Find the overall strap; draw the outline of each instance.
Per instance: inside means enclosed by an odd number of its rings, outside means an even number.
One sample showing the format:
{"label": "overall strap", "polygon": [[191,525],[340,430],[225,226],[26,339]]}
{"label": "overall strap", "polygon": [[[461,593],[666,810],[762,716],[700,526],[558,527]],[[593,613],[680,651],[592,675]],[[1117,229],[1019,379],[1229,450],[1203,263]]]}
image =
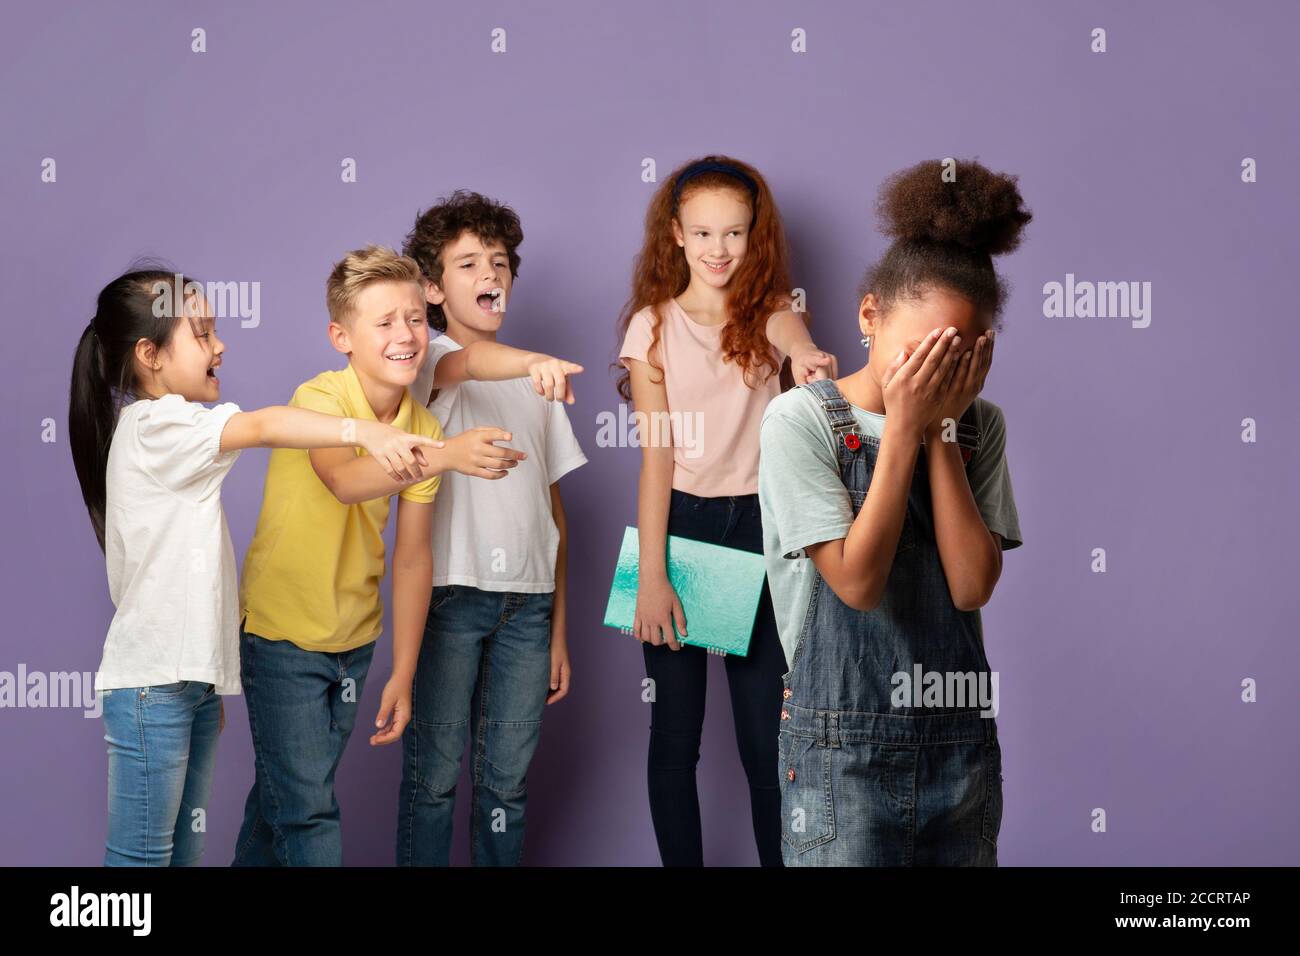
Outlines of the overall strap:
{"label": "overall strap", "polygon": [[799,386],[808,389],[818,401],[827,417],[834,433],[841,438],[854,433],[856,428],[856,423],[849,404],[840,393],[833,380],[827,378],[812,381]]}
{"label": "overall strap", "polygon": [[[808,389],[818,401],[824,412],[837,439],[836,446],[843,444],[852,451],[857,448],[856,423],[849,404],[832,380],[828,378],[805,383],[797,387]],[[961,451],[963,462],[968,468],[982,444],[982,418],[978,400],[973,401],[956,425],[956,439]]]}

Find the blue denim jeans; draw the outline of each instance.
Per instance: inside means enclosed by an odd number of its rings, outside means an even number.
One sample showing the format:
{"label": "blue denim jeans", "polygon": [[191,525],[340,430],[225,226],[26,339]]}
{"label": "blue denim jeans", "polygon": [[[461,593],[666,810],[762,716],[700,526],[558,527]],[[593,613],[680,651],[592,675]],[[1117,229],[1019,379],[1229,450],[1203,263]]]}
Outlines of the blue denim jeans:
{"label": "blue denim jeans", "polygon": [[[1002,814],[1001,754],[995,722],[977,701],[895,697],[895,674],[966,675],[989,686],[979,611],[957,610],[951,599],[936,542],[924,451],[914,472],[900,538],[881,602],[870,611],[858,611],[842,602],[809,561],[808,573],[815,575],[809,604],[782,695],[779,741],[785,865],[997,865],[996,847]],[[806,385],[820,401],[835,434],[840,474],[856,515],[865,502],[880,442],[868,435],[844,441],[856,428],[851,412],[831,379]],[[978,447],[979,431],[965,418],[957,434],[962,447]]]}
{"label": "blue denim jeans", "polygon": [[288,640],[269,640],[241,629],[241,680],[246,699],[255,759],[255,780],[247,799],[233,866],[342,866],[340,813],[334,790],[334,777],[354,725],[375,646],[373,642],[343,653],[305,651]]}
{"label": "blue denim jeans", "polygon": [[434,587],[413,688],[413,718],[403,737],[403,771],[400,792],[396,861],[399,866],[446,866],[449,862],[457,784],[468,733],[473,739],[473,789],[470,822],[470,858],[472,865],[515,866],[521,861],[525,827],[526,773],[537,746],[550,679],[550,627],[554,593],[493,592],[462,585]]}
{"label": "blue denim jeans", "polygon": [[108,748],[108,830],[104,866],[195,866],[202,855],[206,825],[206,810],[212,784],[219,727],[220,702],[212,684],[196,681],[182,681],[170,684],[102,690],[102,716]]}

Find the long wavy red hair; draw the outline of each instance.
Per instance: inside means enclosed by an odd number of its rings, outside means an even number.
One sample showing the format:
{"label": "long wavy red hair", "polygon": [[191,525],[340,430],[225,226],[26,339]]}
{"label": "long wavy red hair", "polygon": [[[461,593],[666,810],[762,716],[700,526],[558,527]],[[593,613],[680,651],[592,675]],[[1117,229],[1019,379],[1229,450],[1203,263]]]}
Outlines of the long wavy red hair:
{"label": "long wavy red hair", "polygon": [[[727,288],[728,321],[722,329],[721,343],[724,359],[737,365],[750,386],[782,371],[765,335],[768,317],[790,306],[791,294],[784,229],[771,191],[756,168],[725,155],[711,155],[701,159],[731,164],[748,174],[757,186],[756,198],[736,178],[713,170],[689,179],[676,202],[673,195],[675,182],[682,171],[699,160],[692,160],[675,169],[658,187],[646,213],[644,242],[634,264],[631,294],[618,319],[618,340],[621,344],[633,316],[648,305],[653,308],[651,352],[658,346],[665,302],[686,290],[690,277],[689,266],[673,234],[672,223],[686,199],[702,189],[731,189],[751,206],[752,220],[745,254]],[[631,400],[630,372],[616,363],[621,372],[616,385],[624,400]],[[662,373],[662,368],[650,358],[651,365]]]}

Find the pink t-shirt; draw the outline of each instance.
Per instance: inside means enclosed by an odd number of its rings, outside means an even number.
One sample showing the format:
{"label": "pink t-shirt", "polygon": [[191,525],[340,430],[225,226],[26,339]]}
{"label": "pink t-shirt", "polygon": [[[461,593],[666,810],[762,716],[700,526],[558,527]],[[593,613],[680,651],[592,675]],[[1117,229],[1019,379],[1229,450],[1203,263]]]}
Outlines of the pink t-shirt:
{"label": "pink t-shirt", "polygon": [[[618,357],[626,367],[630,358],[662,367],[669,411],[665,420],[637,422],[641,444],[673,441],[674,451],[673,489],[704,497],[744,495],[758,493],[759,428],[767,403],[780,393],[779,375],[773,374],[753,389],[746,385],[741,368],[723,359],[720,343],[723,325],[707,326],[694,321],[673,298],[664,303],[656,361],[648,359],[654,318],[650,306],[633,315]],[[774,344],[771,349],[780,362],[786,358]]]}

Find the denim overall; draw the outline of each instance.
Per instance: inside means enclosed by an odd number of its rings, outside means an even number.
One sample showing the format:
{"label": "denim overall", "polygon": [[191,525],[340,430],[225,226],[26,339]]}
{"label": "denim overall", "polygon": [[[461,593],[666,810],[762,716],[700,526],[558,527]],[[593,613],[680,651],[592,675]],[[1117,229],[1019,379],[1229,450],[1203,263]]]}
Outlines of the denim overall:
{"label": "denim overall", "polygon": [[[919,707],[911,693],[896,707],[894,675],[933,672],[967,675],[969,690],[980,677],[991,691],[979,611],[959,611],[952,602],[935,540],[925,449],[918,457],[898,547],[881,602],[871,612],[856,611],[841,601],[806,558],[806,572],[815,576],[807,611],[783,692],[779,739],[784,861],[787,866],[909,865],[996,865],[996,844],[1002,816],[1001,755],[994,718],[982,716],[978,692],[958,702],[956,693]],[[870,483],[879,447],[878,439],[858,434],[850,406],[828,378],[803,385],[820,401],[834,432],[841,477],[858,514]],[[966,461],[979,445],[979,418],[974,403],[956,428]]]}

